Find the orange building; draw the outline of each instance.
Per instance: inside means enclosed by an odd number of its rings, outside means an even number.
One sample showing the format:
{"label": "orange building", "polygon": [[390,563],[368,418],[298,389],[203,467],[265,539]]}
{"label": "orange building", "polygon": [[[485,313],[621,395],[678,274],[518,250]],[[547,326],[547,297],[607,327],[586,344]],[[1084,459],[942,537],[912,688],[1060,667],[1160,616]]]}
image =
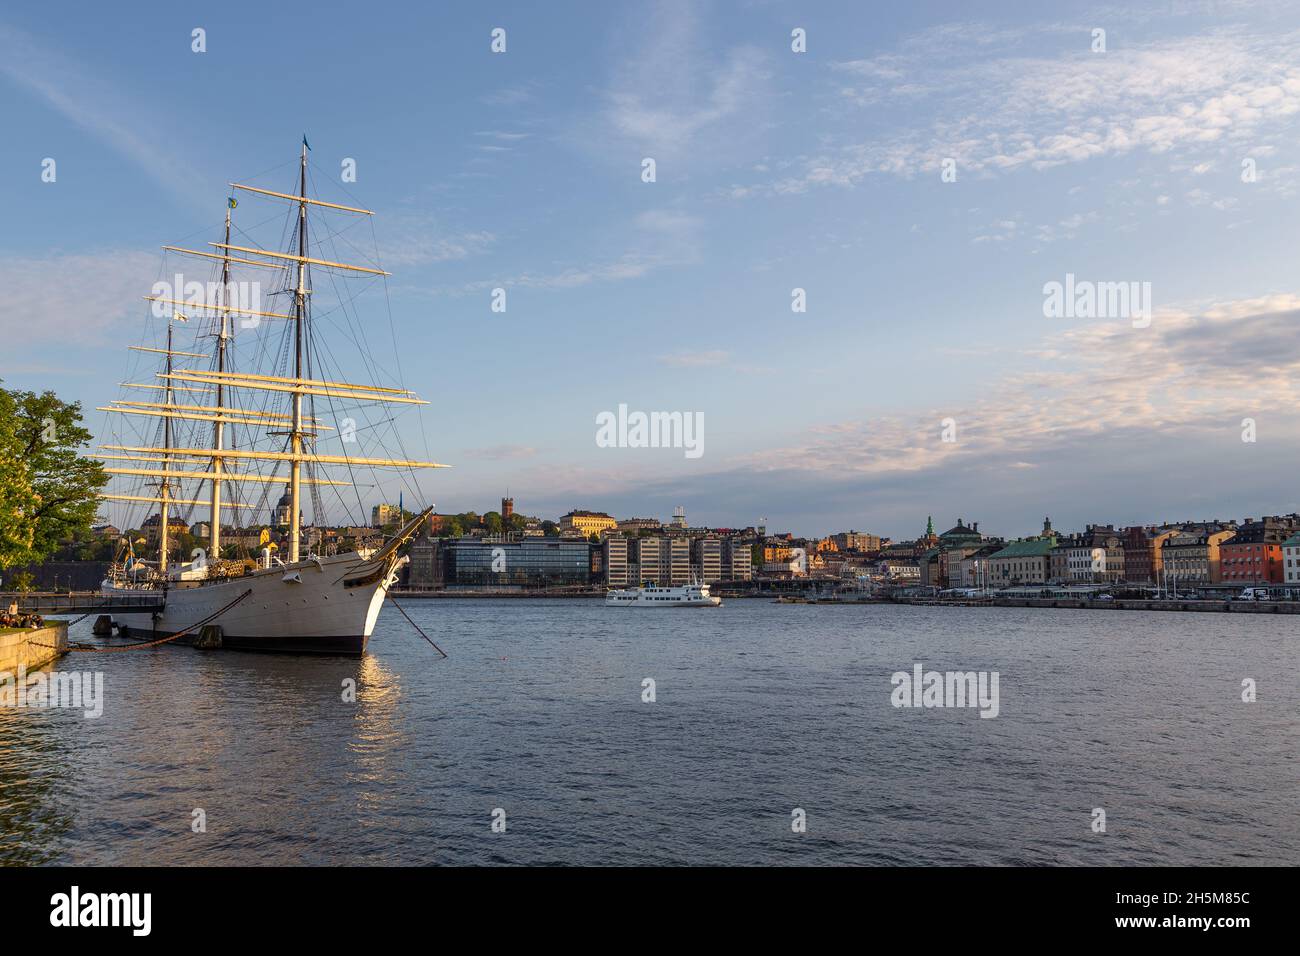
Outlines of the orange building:
{"label": "orange building", "polygon": [[1295,528],[1289,519],[1265,518],[1259,521],[1245,520],[1235,536],[1220,545],[1220,580],[1224,583],[1284,583],[1283,544]]}

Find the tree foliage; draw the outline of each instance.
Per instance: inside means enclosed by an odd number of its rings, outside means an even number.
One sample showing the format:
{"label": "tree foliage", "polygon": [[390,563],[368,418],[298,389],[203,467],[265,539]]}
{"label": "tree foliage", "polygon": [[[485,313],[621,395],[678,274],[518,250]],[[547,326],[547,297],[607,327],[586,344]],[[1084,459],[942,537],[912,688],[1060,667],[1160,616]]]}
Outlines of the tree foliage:
{"label": "tree foliage", "polygon": [[0,568],[38,561],[50,556],[64,541],[85,533],[95,519],[98,508],[97,492],[108,482],[101,463],[82,457],[78,450],[93,437],[82,425],[81,404],[61,402],[53,392],[36,393],[28,391],[0,389]]}

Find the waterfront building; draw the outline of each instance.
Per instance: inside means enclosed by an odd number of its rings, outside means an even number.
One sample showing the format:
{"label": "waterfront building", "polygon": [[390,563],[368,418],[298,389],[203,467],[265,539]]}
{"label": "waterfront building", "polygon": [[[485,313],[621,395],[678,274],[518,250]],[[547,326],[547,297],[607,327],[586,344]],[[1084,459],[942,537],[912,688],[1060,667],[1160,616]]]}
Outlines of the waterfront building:
{"label": "waterfront building", "polygon": [[1239,526],[1235,535],[1220,546],[1221,582],[1247,584],[1282,583],[1284,579],[1283,544],[1297,528],[1293,518],[1265,517],[1257,521],[1248,518]]}
{"label": "waterfront building", "polygon": [[781,562],[790,560],[793,553],[793,547],[785,544],[777,544],[775,545],[765,545],[763,549],[763,559],[765,564],[772,562]]}
{"label": "waterfront building", "polygon": [[1069,564],[1069,556],[1071,549],[1077,546],[1077,535],[1063,535],[1058,538],[1049,556],[1049,582],[1060,584],[1068,583],[1071,579]]}
{"label": "waterfront building", "polygon": [[917,559],[909,557],[885,557],[878,563],[878,572],[883,576],[891,581],[902,583],[919,583],[920,575],[920,567]]}
{"label": "waterfront building", "polygon": [[926,586],[939,587],[944,587],[940,577],[940,556],[941,552],[938,547],[932,547],[921,554],[917,560],[919,572],[919,583]]}
{"label": "waterfront building", "polygon": [[661,539],[659,574],[660,582],[668,586],[678,586],[690,583],[691,568],[690,563],[690,542],[688,538],[680,537],[666,537]]}
{"label": "waterfront building", "polygon": [[640,579],[631,574],[629,568],[629,540],[617,534],[606,535],[602,544],[604,563],[604,582],[608,587],[621,588]]}
{"label": "waterfront building", "polygon": [[439,540],[422,535],[412,543],[408,552],[410,559],[407,570],[407,587],[413,590],[428,590],[441,586],[443,582],[442,566],[439,557]]}
{"label": "waterfront building", "polygon": [[999,586],[1047,584],[1050,580],[1052,551],[1056,544],[1055,537],[1033,537],[1012,542],[986,559],[990,583]]}
{"label": "waterfront building", "polygon": [[585,538],[593,534],[602,534],[617,528],[617,521],[606,513],[581,510],[574,510],[560,517],[559,526],[561,534],[578,534]]}
{"label": "waterfront building", "polygon": [[981,587],[992,580],[989,574],[988,559],[1005,547],[1007,543],[999,539],[987,543],[975,550],[961,556],[955,563],[955,570],[950,573],[950,587],[971,588]]}
{"label": "waterfront building", "polygon": [[1163,568],[1163,545],[1180,529],[1136,526],[1123,529],[1122,544],[1124,555],[1124,579],[1129,583],[1152,584],[1160,581]]}
{"label": "waterfront building", "polygon": [[586,541],[551,538],[525,538],[518,541],[497,541],[463,537],[444,541],[440,546],[443,557],[443,572],[446,585],[452,586],[546,587],[587,585],[591,583],[592,547]]}
{"label": "waterfront building", "polygon": [[752,579],[752,552],[749,544],[741,538],[733,536],[722,540],[722,572],[724,580],[735,581],[747,581]]}
{"label": "waterfront building", "polygon": [[1065,550],[1065,562],[1066,579],[1070,581],[1091,583],[1116,582],[1124,579],[1124,553],[1122,536],[1110,526],[1088,525],[1083,533],[1071,537]]}
{"label": "waterfront building", "polygon": [[649,535],[629,539],[629,564],[635,567],[635,573],[629,569],[629,584],[659,585],[667,581],[667,577],[661,576],[662,554],[669,546],[665,537],[656,535]]}
{"label": "waterfront building", "polygon": [[1161,549],[1163,582],[1172,583],[1203,584],[1220,583],[1222,579],[1221,564],[1221,553],[1222,545],[1233,538],[1236,532],[1236,528],[1212,525],[1191,525],[1173,533],[1164,543]]}
{"label": "waterfront building", "polygon": [[1290,585],[1300,584],[1300,532],[1286,539],[1282,544],[1283,556],[1283,582]]}
{"label": "waterfront building", "polygon": [[935,582],[941,588],[955,587],[959,574],[958,563],[967,556],[981,549],[984,543],[984,536],[978,532],[978,522],[973,522],[971,526],[966,526],[963,518],[958,518],[957,524],[939,536],[936,559],[937,578]]}
{"label": "waterfront building", "polygon": [[[894,560],[908,560],[917,558],[916,541],[902,541],[900,542],[892,542],[882,545],[879,555],[881,560],[885,561]],[[922,548],[921,553],[928,549]]]}
{"label": "waterfront building", "polygon": [[836,534],[831,537],[840,551],[859,551],[866,552],[879,551],[882,545],[881,538],[875,535],[852,531]]}
{"label": "waterfront building", "polygon": [[656,532],[662,529],[662,524],[659,520],[652,518],[630,518],[617,521],[616,528],[621,533],[632,533],[644,531],[652,531]]}
{"label": "waterfront building", "polygon": [[692,555],[693,572],[702,583],[714,583],[722,579],[722,544],[719,538],[711,536],[694,538],[689,544]]}

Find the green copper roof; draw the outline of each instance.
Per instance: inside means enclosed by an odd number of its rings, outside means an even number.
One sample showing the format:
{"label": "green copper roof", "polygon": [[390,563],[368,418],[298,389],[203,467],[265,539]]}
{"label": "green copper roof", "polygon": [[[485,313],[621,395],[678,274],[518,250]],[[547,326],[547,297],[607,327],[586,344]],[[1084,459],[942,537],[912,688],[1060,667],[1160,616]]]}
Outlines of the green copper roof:
{"label": "green copper roof", "polygon": [[1056,539],[1052,537],[1033,539],[1026,539],[1014,542],[991,556],[989,559],[1048,556],[1056,543]]}

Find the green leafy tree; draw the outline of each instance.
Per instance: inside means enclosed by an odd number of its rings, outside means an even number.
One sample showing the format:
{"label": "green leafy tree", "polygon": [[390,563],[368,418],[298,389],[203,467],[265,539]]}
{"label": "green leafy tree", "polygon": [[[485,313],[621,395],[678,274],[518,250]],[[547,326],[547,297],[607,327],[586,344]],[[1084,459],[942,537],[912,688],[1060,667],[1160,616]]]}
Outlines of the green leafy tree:
{"label": "green leafy tree", "polygon": [[82,425],[81,404],[61,402],[54,393],[0,389],[0,568],[41,560],[58,550],[61,543],[86,532],[95,519],[98,506],[96,494],[108,481],[101,464],[81,456],[77,451],[93,437]]}

